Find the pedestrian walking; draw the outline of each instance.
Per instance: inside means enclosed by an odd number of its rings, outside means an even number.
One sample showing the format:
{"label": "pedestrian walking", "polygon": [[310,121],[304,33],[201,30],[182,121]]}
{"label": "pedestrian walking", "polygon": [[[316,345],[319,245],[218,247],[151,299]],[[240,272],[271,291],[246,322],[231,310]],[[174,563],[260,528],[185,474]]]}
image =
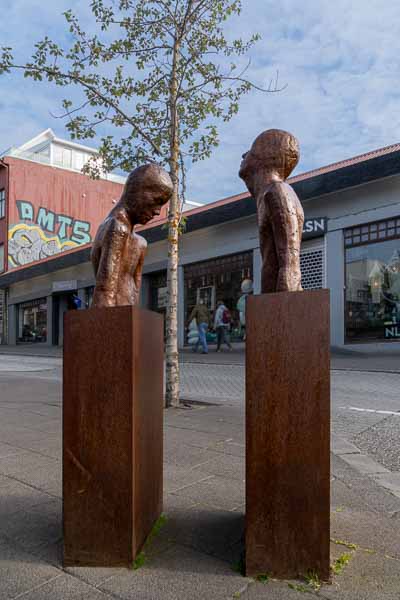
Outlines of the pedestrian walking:
{"label": "pedestrian walking", "polygon": [[240,327],[243,341],[247,340],[246,339],[246,300],[248,295],[253,293],[253,284],[252,280],[248,279],[244,279],[241,285],[241,290],[242,294],[239,299],[237,303],[236,307],[239,312],[240,323]]}
{"label": "pedestrian walking", "polygon": [[189,324],[194,318],[197,324],[198,334],[198,339],[193,349],[194,352],[197,352],[199,345],[201,344],[203,349],[202,351],[203,355],[208,353],[208,348],[207,341],[206,337],[208,328],[210,324],[210,315],[209,311],[207,307],[204,303],[204,299],[200,299],[193,309],[190,315],[189,320]]}
{"label": "pedestrian walking", "polygon": [[218,301],[215,315],[214,324],[215,329],[217,333],[217,352],[221,352],[221,346],[224,342],[226,344],[229,350],[232,350],[232,346],[230,342],[230,337],[229,332],[232,318],[229,310],[225,305],[223,301]]}

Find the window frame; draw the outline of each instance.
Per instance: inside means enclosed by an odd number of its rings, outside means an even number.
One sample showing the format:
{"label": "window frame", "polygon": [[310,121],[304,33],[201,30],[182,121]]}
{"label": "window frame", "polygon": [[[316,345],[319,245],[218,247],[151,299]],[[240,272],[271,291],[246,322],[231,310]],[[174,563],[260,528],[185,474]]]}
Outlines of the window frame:
{"label": "window frame", "polygon": [[3,189],[0,189],[0,220],[6,217],[6,192],[5,188],[1,188]]}
{"label": "window frame", "polygon": [[[343,229],[343,245],[344,275],[343,298],[343,332],[345,345],[369,343],[387,343],[388,339],[382,338],[370,339],[365,341],[352,338],[348,335],[346,319],[347,283],[348,268],[347,255],[347,251],[354,247],[367,246],[374,244],[400,239],[400,215],[392,217],[388,217],[384,219],[359,224]],[[400,343],[400,338],[391,341],[390,343]],[[362,239],[363,235],[368,236],[368,240]],[[380,236],[378,232],[382,232]]]}

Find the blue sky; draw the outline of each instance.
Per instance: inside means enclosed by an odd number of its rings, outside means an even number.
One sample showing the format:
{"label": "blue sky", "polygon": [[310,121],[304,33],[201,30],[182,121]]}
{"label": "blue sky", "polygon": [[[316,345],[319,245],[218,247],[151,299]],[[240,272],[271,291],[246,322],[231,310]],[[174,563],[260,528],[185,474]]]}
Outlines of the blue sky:
{"label": "blue sky", "polygon": [[[370,0],[366,2],[359,0],[279,0],[243,0],[243,12],[240,19],[229,22],[229,34],[243,36],[258,32],[263,36],[251,53],[252,63],[248,73],[257,84],[264,85],[279,70],[280,84],[286,84],[286,89],[278,94],[251,93],[242,100],[240,114],[220,128],[221,144],[210,159],[192,167],[188,174],[187,194],[189,199],[207,203],[245,190],[237,175],[241,155],[259,132],[272,127],[287,129],[299,138],[301,149],[301,158],[296,174],[400,141],[400,121],[399,117],[400,5],[396,0]],[[60,111],[60,99],[65,95],[48,84],[37,84],[14,75],[0,77],[0,149],[23,143],[47,127],[52,127],[59,137],[69,137],[62,122],[51,115]],[[6,0],[0,25],[0,43],[16,47],[19,55],[29,57],[34,42],[46,35],[60,42],[64,40],[65,30],[62,11],[68,8],[81,15],[84,23],[90,28],[89,0]]]}

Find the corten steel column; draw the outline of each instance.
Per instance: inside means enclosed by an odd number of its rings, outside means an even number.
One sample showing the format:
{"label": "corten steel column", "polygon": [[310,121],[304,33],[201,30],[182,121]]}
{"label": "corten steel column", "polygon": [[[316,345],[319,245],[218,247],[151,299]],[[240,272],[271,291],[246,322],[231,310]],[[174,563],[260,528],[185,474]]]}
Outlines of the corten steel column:
{"label": "corten steel column", "polygon": [[274,576],[288,578],[314,571],[325,581],[330,577],[329,553],[330,521],[330,365],[329,342],[329,290],[285,292],[248,297],[246,312],[247,341],[246,346],[246,575],[269,573]]}
{"label": "corten steel column", "polygon": [[63,423],[63,499],[64,565],[108,566],[130,566],[162,510],[163,406],[163,320],[161,315],[131,306],[120,306],[109,308],[94,308],[83,311],[69,311],[65,317],[64,344]]}

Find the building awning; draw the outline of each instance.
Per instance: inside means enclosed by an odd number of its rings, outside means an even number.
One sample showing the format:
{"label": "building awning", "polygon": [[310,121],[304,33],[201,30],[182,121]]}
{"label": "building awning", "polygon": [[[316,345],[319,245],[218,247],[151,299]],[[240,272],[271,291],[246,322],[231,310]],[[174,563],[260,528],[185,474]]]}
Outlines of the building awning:
{"label": "building awning", "polygon": [[[315,198],[392,176],[400,174],[400,150],[398,145],[363,155],[359,157],[294,177],[289,180],[302,202]],[[234,197],[195,209],[186,214],[186,224],[185,233],[191,232],[256,214],[256,205],[253,199],[247,194],[241,194]],[[74,250],[20,269],[10,271],[0,276],[0,289],[8,287],[14,283],[77,265],[90,260],[90,245],[81,249]],[[163,221],[154,226],[143,227],[139,232],[150,244],[167,238],[167,232]]]}

